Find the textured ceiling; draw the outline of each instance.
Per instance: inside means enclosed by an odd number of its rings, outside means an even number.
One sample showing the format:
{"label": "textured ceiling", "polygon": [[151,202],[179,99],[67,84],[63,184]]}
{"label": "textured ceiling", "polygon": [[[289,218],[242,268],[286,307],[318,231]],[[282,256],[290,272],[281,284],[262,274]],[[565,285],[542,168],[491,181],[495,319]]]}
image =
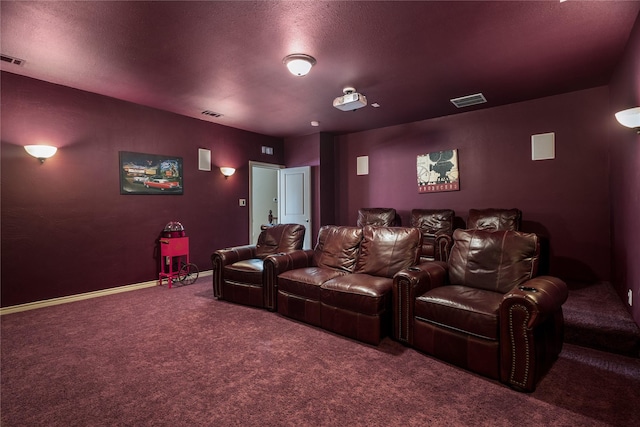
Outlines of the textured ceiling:
{"label": "textured ceiling", "polygon": [[[495,106],[607,84],[621,56],[640,9],[640,1],[549,1],[396,2],[388,1],[250,1],[210,2],[42,1],[1,1],[1,53],[26,60],[24,66],[0,62],[3,70],[237,128],[279,137],[299,136],[321,131],[337,133],[353,132]],[[333,108],[332,102],[346,86],[353,86],[370,101],[382,105],[346,112]],[[305,53],[316,57],[317,64],[306,77],[296,77],[288,73],[281,60],[290,53]],[[482,92],[489,102],[459,111],[449,99]],[[203,109],[224,114],[219,118],[203,116]],[[317,129],[309,125],[313,120],[321,122]]]}

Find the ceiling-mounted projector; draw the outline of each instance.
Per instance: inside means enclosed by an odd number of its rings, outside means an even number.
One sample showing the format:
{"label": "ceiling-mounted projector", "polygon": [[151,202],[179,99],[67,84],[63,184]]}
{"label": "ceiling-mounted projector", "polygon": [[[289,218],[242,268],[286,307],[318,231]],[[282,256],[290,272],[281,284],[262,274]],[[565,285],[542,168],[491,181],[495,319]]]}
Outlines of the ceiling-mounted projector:
{"label": "ceiling-mounted projector", "polygon": [[344,95],[339,97],[335,98],[333,102],[333,106],[338,109],[344,111],[353,111],[360,108],[367,106],[367,101],[365,96],[361,94],[356,92],[355,88],[351,87],[347,87],[343,89]]}

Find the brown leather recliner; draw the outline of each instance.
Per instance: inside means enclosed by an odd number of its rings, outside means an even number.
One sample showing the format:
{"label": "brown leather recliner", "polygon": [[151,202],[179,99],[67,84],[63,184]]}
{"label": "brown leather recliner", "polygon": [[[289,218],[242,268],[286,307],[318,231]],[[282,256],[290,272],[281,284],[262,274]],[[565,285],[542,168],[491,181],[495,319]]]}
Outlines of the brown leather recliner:
{"label": "brown leather recliner", "polygon": [[562,348],[564,328],[562,306],[567,298],[567,286],[562,280],[549,276],[536,277],[539,253],[539,240],[535,234],[510,231],[465,230],[459,229],[453,233],[454,243],[448,262],[427,262],[397,274],[394,281],[394,337],[401,342],[453,364],[500,381],[520,391],[533,391],[541,377],[549,370]]}
{"label": "brown leather recliner", "polygon": [[363,228],[355,227],[323,226],[319,231],[318,242],[314,250],[304,250],[268,257],[265,261],[265,270],[272,287],[277,289],[278,298],[277,309],[279,314],[320,327],[336,333],[375,345],[388,334],[392,320],[392,295],[393,277],[398,271],[416,264],[419,259],[421,235],[417,228],[367,226]]}
{"label": "brown leather recliner", "polygon": [[216,298],[246,305],[266,308],[272,311],[276,310],[276,297],[273,289],[264,285],[264,258],[272,254],[289,252],[302,249],[305,233],[305,226],[298,224],[280,224],[264,229],[260,234],[256,245],[247,245],[217,250],[211,256],[213,268],[213,291]]}
{"label": "brown leather recliner", "polygon": [[518,209],[502,209],[491,208],[487,209],[470,209],[468,214],[466,229],[505,230],[520,231],[522,212]]}
{"label": "brown leather recliner", "polygon": [[395,209],[391,208],[361,208],[358,212],[357,227],[363,227],[367,225],[391,227],[392,226],[400,226],[400,220]]}
{"label": "brown leather recliner", "polygon": [[421,229],[423,240],[422,239],[421,261],[431,261],[435,260],[442,261],[447,261],[452,244],[453,222],[455,214],[453,210],[447,209],[413,209],[411,212],[411,226]]}

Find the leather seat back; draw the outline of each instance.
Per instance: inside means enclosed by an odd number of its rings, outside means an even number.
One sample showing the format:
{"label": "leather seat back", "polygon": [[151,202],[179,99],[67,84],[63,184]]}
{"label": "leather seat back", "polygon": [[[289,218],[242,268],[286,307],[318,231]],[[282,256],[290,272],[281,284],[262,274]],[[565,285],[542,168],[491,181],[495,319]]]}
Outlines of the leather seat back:
{"label": "leather seat back", "polygon": [[364,226],[363,231],[363,238],[354,272],[392,278],[398,271],[416,264],[419,260],[422,236],[418,228],[396,227],[382,227]]}
{"label": "leather seat back", "polygon": [[435,237],[439,234],[446,234],[450,236],[453,232],[453,227],[454,211],[449,209],[413,209],[411,212],[411,226],[420,229],[423,237],[421,254],[425,257],[434,258],[435,254]]}
{"label": "leather seat back", "polygon": [[321,227],[318,236],[318,241],[315,248],[313,258],[314,266],[331,268],[336,269],[350,273],[353,272],[363,234],[362,229],[358,227],[342,226],[335,226],[331,225]]}
{"label": "leather seat back", "polygon": [[303,245],[305,233],[305,227],[300,224],[279,224],[265,229],[260,233],[256,247],[256,254],[257,258],[263,259],[269,255],[301,249]]}
{"label": "leather seat back", "polygon": [[487,209],[470,209],[467,221],[467,229],[509,230],[516,231],[520,231],[522,212],[518,209],[502,209],[491,208]]}
{"label": "leather seat back", "polygon": [[392,208],[361,208],[358,212],[357,227],[363,227],[367,225],[382,226],[388,227],[400,225],[396,210]]}
{"label": "leather seat back", "polygon": [[536,276],[538,268],[540,250],[539,239],[536,234],[504,230],[494,231],[474,229],[464,230],[458,229],[453,232],[454,244],[448,261],[449,267],[449,280],[451,285],[461,285],[503,293],[507,293],[515,287]]}

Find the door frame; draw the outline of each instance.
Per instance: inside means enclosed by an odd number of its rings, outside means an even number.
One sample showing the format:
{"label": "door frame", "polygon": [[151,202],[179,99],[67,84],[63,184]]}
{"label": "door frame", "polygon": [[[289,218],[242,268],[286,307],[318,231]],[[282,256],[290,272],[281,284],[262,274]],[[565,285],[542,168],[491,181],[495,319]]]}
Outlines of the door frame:
{"label": "door frame", "polygon": [[[255,161],[249,161],[249,195],[248,199],[249,217],[249,244],[252,244],[254,222],[253,213],[253,203],[254,205],[253,196],[253,168],[256,167],[277,170],[283,169],[286,167],[283,165],[274,164]],[[276,183],[276,186],[279,186],[279,183]],[[279,207],[279,200],[278,205]]]}

